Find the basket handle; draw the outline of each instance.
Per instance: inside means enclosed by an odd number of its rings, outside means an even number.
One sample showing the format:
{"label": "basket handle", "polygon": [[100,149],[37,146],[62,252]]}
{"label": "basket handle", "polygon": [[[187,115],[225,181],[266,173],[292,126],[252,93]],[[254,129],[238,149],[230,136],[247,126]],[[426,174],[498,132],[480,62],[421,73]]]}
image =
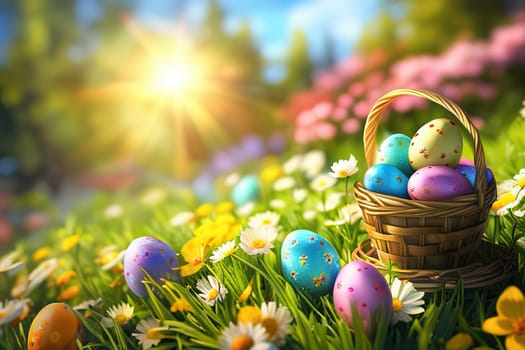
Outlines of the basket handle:
{"label": "basket handle", "polygon": [[484,193],[486,185],[486,162],[483,148],[478,131],[464,112],[456,103],[441,95],[430,91],[419,89],[395,89],[388,92],[377,100],[372,107],[367,117],[364,129],[363,140],[364,144],[365,158],[369,167],[373,165],[375,161],[376,151],[376,135],[382,112],[393,101],[397,98],[404,95],[410,95],[427,99],[440,105],[453,114],[469,133],[473,141],[474,149],[474,161],[476,169],[475,190],[478,196],[479,205],[483,207]]}

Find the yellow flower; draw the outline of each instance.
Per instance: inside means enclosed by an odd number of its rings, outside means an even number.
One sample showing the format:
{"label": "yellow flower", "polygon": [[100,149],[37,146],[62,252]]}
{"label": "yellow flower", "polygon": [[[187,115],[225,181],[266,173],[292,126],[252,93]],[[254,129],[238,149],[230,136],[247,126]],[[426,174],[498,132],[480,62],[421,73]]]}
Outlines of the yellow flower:
{"label": "yellow flower", "polygon": [[34,252],[32,256],[32,260],[35,262],[39,262],[46,258],[50,255],[51,251],[51,250],[49,247],[45,246],[38,249]]}
{"label": "yellow flower", "polygon": [[521,178],[517,180],[516,185],[517,185],[522,188],[525,187],[525,177],[521,177]]}
{"label": "yellow flower", "polygon": [[204,241],[199,237],[195,237],[186,242],[182,248],[180,252],[184,259],[187,264],[180,267],[180,271],[182,276],[184,277],[192,275],[199,271],[204,265],[207,256],[210,249],[209,242]]}
{"label": "yellow flower", "polygon": [[523,349],[525,346],[525,298],[520,290],[514,286],[508,286],[498,298],[496,306],[497,316],[489,318],[485,320],[482,327],[483,331],[499,336],[506,336],[505,343],[507,350],[512,350]]}
{"label": "yellow flower", "polygon": [[62,291],[57,297],[57,301],[64,301],[72,299],[77,296],[80,292],[80,288],[78,285],[74,285],[72,286],[71,286]]}
{"label": "yellow flower", "polygon": [[218,203],[216,207],[216,213],[219,214],[225,214],[233,212],[234,206],[233,202],[229,201],[224,201],[219,203]]}
{"label": "yellow flower", "polygon": [[276,164],[277,165],[271,165],[264,168],[261,173],[261,179],[262,181],[272,183],[284,175],[284,171],[281,166]]}
{"label": "yellow flower", "polygon": [[183,312],[187,311],[189,312],[193,312],[193,308],[191,306],[187,301],[185,298],[179,298],[171,305],[170,310],[172,312]]}
{"label": "yellow flower", "polygon": [[446,342],[445,346],[445,350],[466,350],[470,348],[473,344],[473,340],[471,336],[469,334],[465,333],[458,333],[455,335]]}
{"label": "yellow flower", "polygon": [[209,203],[204,203],[195,209],[195,216],[199,218],[201,218],[205,217],[209,215],[214,211],[214,207],[213,204]]}
{"label": "yellow flower", "polygon": [[252,292],[252,281],[250,281],[250,282],[241,294],[238,299],[239,302],[242,303],[244,302],[251,296]]}
{"label": "yellow flower", "polygon": [[66,238],[62,243],[62,250],[65,251],[69,251],[79,243],[81,238],[80,234],[75,234],[77,235],[72,235]]}
{"label": "yellow flower", "polygon": [[76,276],[76,272],[72,270],[68,270],[64,272],[56,279],[56,285],[59,286],[65,285],[70,279]]}
{"label": "yellow flower", "polygon": [[509,204],[513,202],[516,198],[516,197],[513,193],[509,192],[508,192],[506,193],[505,193],[497,200],[492,204],[492,209],[497,212],[499,210]]}
{"label": "yellow flower", "polygon": [[255,306],[244,306],[238,311],[237,318],[237,322],[240,323],[250,323],[257,324],[261,322],[262,320],[262,314],[259,308]]}

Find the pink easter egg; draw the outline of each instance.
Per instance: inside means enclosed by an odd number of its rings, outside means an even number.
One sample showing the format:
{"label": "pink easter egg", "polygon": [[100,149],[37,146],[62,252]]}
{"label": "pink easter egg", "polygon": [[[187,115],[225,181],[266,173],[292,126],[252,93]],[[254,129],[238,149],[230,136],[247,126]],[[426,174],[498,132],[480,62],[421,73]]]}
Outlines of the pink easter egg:
{"label": "pink easter egg", "polygon": [[461,157],[458,163],[458,165],[464,165],[475,166],[475,163],[471,160],[467,158],[463,157]]}
{"label": "pink easter egg", "polygon": [[408,180],[408,193],[411,198],[417,200],[447,200],[458,196],[470,194],[474,191],[468,180],[456,170],[447,166],[431,165],[417,170]]}
{"label": "pink easter egg", "polygon": [[336,279],[333,291],[333,300],[337,312],[344,320],[350,328],[354,329],[353,312],[356,311],[362,323],[367,334],[371,334],[381,320],[389,323],[393,313],[392,306],[392,296],[387,282],[378,270],[371,265],[362,261],[352,261],[346,265],[340,270]]}

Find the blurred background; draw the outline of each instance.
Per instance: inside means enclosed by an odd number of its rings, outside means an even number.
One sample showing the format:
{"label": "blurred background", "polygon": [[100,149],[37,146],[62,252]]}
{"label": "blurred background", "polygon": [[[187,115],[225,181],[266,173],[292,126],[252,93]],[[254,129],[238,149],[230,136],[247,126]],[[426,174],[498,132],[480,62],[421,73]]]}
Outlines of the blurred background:
{"label": "blurred background", "polygon": [[[31,229],[48,223],[50,213],[40,209],[58,198],[67,210],[68,198],[93,189],[111,191],[133,187],[148,180],[167,181],[206,194],[213,179],[244,166],[268,162],[280,155],[322,148],[333,161],[360,153],[363,122],[374,101],[390,89],[404,87],[429,89],[450,97],[464,108],[487,140],[499,138],[516,116],[525,97],[525,5],[523,0],[435,1],[399,0],[303,0],[236,1],[232,0],[16,0],[0,0],[0,237],[10,241],[14,231]],[[401,97],[391,108],[398,116],[385,119],[384,129],[408,133],[438,109],[421,100]]]}

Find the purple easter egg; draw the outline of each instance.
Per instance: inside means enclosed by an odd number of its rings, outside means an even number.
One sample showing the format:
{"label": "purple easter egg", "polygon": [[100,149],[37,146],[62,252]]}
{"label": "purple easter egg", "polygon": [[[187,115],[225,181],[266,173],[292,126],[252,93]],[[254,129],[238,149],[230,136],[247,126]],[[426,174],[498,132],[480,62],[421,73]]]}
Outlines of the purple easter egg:
{"label": "purple easter egg", "polygon": [[417,170],[408,180],[408,192],[411,198],[417,200],[447,200],[455,197],[472,193],[473,189],[468,180],[454,169],[446,166],[434,165],[430,165]]}
{"label": "purple easter egg", "polygon": [[385,279],[378,270],[371,265],[362,261],[351,261],[340,270],[335,282],[333,293],[333,300],[337,312],[344,320],[350,328],[354,329],[352,313],[356,310],[367,334],[371,334],[376,327],[381,318],[385,322],[389,322],[392,316],[393,311],[392,306],[392,297],[390,289]]}
{"label": "purple easter egg", "polygon": [[159,284],[163,284],[163,279],[178,282],[180,282],[180,273],[173,268],[178,267],[178,260],[176,254],[167,244],[160,240],[147,236],[137,238],[131,242],[126,251],[124,258],[124,277],[130,289],[138,296],[143,297],[147,296],[147,291],[145,286],[142,282],[147,273]]}

